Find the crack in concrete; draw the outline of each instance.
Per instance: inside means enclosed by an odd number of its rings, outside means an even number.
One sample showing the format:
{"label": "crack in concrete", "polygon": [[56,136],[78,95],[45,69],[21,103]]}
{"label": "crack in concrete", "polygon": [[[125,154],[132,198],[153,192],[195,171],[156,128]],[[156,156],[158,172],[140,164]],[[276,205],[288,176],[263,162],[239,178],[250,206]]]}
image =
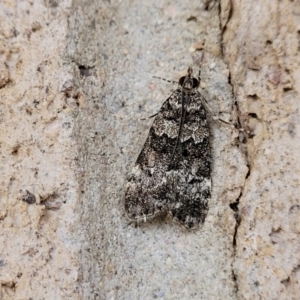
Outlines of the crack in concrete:
{"label": "crack in concrete", "polygon": [[[241,216],[239,212],[239,204],[240,200],[243,195],[243,188],[246,182],[249,177],[251,172],[249,162],[247,164],[248,170],[247,174],[246,174],[243,186],[241,187],[241,191],[235,202],[229,204],[230,208],[234,211],[234,217],[236,221],[234,231],[232,245],[233,243],[233,250],[232,273],[232,277],[234,282],[235,290],[236,296],[239,290],[238,283],[238,276],[234,269],[234,263],[236,259],[236,251],[238,230],[241,222]],[[235,101],[234,106],[237,113],[237,118],[236,127],[241,133],[238,138],[237,145],[246,158],[247,163],[248,162],[248,156],[247,149],[245,145],[247,141],[247,138],[251,138],[250,134],[247,129],[245,130],[243,125],[244,121],[241,116],[239,107],[237,101]]]}

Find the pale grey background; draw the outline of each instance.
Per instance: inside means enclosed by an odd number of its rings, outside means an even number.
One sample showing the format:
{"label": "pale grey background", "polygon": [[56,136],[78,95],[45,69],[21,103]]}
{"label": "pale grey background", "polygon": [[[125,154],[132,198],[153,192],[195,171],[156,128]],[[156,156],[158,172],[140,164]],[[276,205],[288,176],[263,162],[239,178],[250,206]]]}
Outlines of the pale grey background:
{"label": "pale grey background", "polygon": [[[123,1],[105,5],[97,4],[79,9],[71,20],[71,25],[77,28],[78,40],[74,47],[70,41],[67,56],[73,52],[71,59],[84,66],[94,67],[95,75],[79,79],[87,98],[87,108],[77,116],[78,139],[83,146],[80,153],[82,167],[85,173],[82,183],[82,213],[81,224],[84,246],[82,250],[84,293],[86,299],[234,299],[236,288],[232,272],[233,240],[235,221],[229,203],[235,201],[239,193],[239,188],[233,185],[234,192],[228,197],[223,194],[227,173],[225,165],[235,165],[241,163],[241,155],[231,147],[237,133],[231,128],[212,122],[213,182],[213,194],[207,219],[203,227],[190,232],[169,220],[147,223],[135,228],[129,224],[125,216],[122,199],[125,179],[143,144],[152,120],[140,120],[157,112],[164,101],[176,86],[151,78],[155,75],[174,80],[185,74],[189,65],[200,66],[202,52],[192,52],[194,45],[203,42],[205,51],[202,74],[203,79],[202,86],[212,109],[217,112],[221,111],[223,118],[230,120],[233,102],[226,68],[218,56],[221,50],[219,37],[220,33],[218,14],[219,5],[213,1],[206,7],[202,1]],[[76,21],[76,14],[81,15]],[[80,34],[80,27],[85,34]],[[98,51],[94,51],[96,44]]]}

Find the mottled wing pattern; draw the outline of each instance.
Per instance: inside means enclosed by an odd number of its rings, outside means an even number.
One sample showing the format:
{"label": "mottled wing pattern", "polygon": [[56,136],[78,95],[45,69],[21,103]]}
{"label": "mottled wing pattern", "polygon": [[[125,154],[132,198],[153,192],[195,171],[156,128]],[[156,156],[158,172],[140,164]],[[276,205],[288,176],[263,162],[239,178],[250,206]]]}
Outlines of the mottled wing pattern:
{"label": "mottled wing pattern", "polygon": [[[201,95],[196,89],[186,92],[180,86],[164,103],[155,118],[144,146],[141,151],[126,185],[125,198],[125,208],[128,215],[131,219],[142,220],[166,212],[170,213],[172,217],[188,228],[193,228],[204,221],[207,213],[211,187],[210,161],[209,129]],[[178,144],[176,141],[179,134],[183,109],[185,110],[182,128]]]}
{"label": "mottled wing pattern", "polygon": [[188,228],[195,228],[199,223],[203,223],[207,214],[208,208],[208,201],[211,196],[211,176],[210,165],[211,159],[210,154],[209,133],[209,129],[206,117],[206,112],[202,102],[202,96],[198,91],[194,91],[191,95],[184,94],[184,97],[191,97],[189,104],[186,108],[186,112],[179,146],[177,150],[171,170],[166,172],[168,185],[173,191],[173,197],[169,199],[168,210],[174,218]]}

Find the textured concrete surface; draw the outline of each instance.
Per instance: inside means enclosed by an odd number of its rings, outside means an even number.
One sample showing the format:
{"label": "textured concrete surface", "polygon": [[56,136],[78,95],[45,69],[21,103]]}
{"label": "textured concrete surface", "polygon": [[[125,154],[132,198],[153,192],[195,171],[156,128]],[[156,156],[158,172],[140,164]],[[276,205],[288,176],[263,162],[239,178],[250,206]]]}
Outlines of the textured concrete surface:
{"label": "textured concrete surface", "polygon": [[[84,235],[82,252],[83,294],[85,299],[190,299],[235,299],[236,285],[232,272],[233,252],[233,237],[235,229],[234,211],[228,206],[238,198],[248,169],[236,144],[237,132],[217,122],[212,122],[213,176],[213,195],[207,220],[202,228],[190,232],[169,220],[164,220],[141,224],[135,229],[125,217],[122,198],[124,182],[145,140],[151,121],[146,118],[155,113],[176,86],[152,78],[153,75],[175,80],[186,73],[188,65],[199,66],[202,54],[200,50],[204,44],[205,52],[202,73],[202,88],[212,109],[225,119],[231,118],[233,102],[231,86],[227,83],[229,72],[220,59],[221,47],[220,43],[219,8],[216,3],[209,3],[207,9],[202,2],[191,1],[187,7],[184,2],[160,1],[139,2],[124,2],[106,7],[82,7],[70,18],[71,32],[85,31],[79,37],[76,50],[70,59],[93,70],[94,74],[80,79],[83,93],[87,95],[86,108],[79,114],[76,122],[78,143],[81,147],[79,160],[84,173],[82,180],[82,212],[80,227]],[[84,28],[93,28],[88,31]]]}
{"label": "textured concrete surface", "polygon": [[239,203],[241,222],[237,232],[237,244],[234,271],[239,289],[237,294],[239,299],[299,299],[300,287],[300,207],[299,194],[300,164],[299,160],[300,146],[299,140],[300,132],[299,126],[300,80],[299,74],[300,16],[300,3],[291,1],[276,1],[268,3],[264,1],[239,1],[231,4],[231,18],[228,22],[224,34],[224,56],[231,72],[231,79],[240,111],[240,119],[243,127],[251,131],[251,135],[245,141],[249,166],[249,172]]}
{"label": "textured concrete surface", "polygon": [[[0,3],[0,119],[1,123],[0,250],[0,299],[250,299],[296,299],[299,288],[299,189],[298,158],[299,80],[298,61],[300,8],[297,3],[285,0],[267,4],[263,1],[169,1],[7,1]],[[143,144],[152,120],[147,118],[156,112],[175,86],[151,77],[158,76],[177,81],[185,73],[189,64],[198,69],[202,63],[201,90],[213,111],[224,120],[237,122],[244,132],[211,120],[213,183],[212,197],[206,222],[200,229],[189,232],[168,218],[132,226],[125,215],[122,198],[125,179]]]}
{"label": "textured concrete surface", "polygon": [[64,68],[61,53],[65,48],[68,29],[67,18],[71,8],[71,2],[62,2],[59,6],[41,1],[2,1],[0,5],[1,22],[0,31],[0,83],[1,137],[0,232],[0,299],[80,299],[75,284],[79,275],[78,249],[69,235],[77,219],[75,212],[78,200],[78,184],[74,174],[76,141],[72,138],[73,114],[78,108],[75,100],[67,97],[61,91],[63,84],[70,76],[69,66]]}

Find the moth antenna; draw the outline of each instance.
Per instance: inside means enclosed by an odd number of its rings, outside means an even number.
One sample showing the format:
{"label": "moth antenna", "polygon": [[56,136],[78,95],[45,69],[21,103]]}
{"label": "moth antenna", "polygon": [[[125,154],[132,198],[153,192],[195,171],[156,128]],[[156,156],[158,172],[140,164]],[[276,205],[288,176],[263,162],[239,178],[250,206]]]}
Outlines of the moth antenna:
{"label": "moth antenna", "polygon": [[166,81],[167,82],[174,84],[178,84],[178,82],[177,81],[169,80],[161,77],[155,76],[151,76],[154,78]]}

